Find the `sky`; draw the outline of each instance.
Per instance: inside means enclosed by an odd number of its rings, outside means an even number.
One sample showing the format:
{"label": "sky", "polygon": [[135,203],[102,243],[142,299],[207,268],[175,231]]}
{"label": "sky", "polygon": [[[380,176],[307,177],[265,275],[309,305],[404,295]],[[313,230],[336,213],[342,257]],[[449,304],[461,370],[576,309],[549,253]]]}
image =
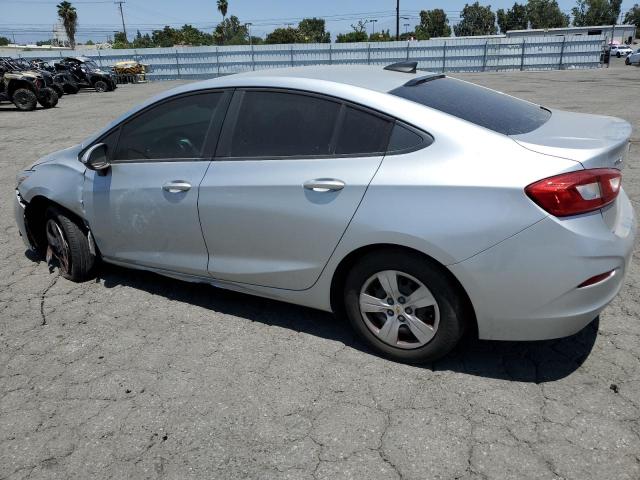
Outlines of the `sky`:
{"label": "sky", "polygon": [[[327,30],[332,33],[332,40],[339,33],[350,31],[350,25],[360,20],[376,20],[367,24],[368,31],[384,29],[395,31],[395,0],[322,0],[318,1],[298,0],[229,0],[228,15],[237,15],[242,23],[252,22],[251,35],[264,36],[275,28],[297,23],[303,17],[321,17],[327,20]],[[221,19],[214,0],[124,0],[123,9],[128,33],[134,33],[138,28],[144,33],[168,25],[179,27],[188,23],[210,33]],[[5,36],[22,44],[50,38],[50,32],[57,20],[55,7],[59,0],[0,0],[0,36]],[[76,40],[83,42],[91,38],[94,42],[104,41],[122,28],[119,10],[114,0],[71,0],[78,12],[79,28]],[[457,22],[461,8],[474,0],[400,0],[401,17],[400,27],[403,32],[407,23],[410,31],[418,22],[418,12],[423,9],[441,8],[446,11],[452,25]],[[490,5],[494,11],[500,8],[510,8],[515,0],[480,1],[484,5]],[[559,0],[560,8],[568,14],[575,4],[575,0]],[[622,11],[626,11],[633,6],[635,0],[624,0]]]}

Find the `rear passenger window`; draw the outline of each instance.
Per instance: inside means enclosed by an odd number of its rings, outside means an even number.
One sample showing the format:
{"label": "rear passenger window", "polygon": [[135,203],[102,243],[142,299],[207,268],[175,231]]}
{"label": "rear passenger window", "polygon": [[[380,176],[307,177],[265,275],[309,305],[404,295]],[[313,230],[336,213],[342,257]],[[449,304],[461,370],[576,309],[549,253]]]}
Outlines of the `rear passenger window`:
{"label": "rear passenger window", "polygon": [[230,145],[221,154],[225,156],[237,157],[324,156],[331,154],[331,140],[340,109],[339,103],[313,96],[280,92],[246,91],[240,107],[236,124],[232,134]]}
{"label": "rear passenger window", "polygon": [[389,143],[387,151],[390,153],[403,151],[425,147],[432,143],[431,139],[426,140],[420,135],[397,122],[394,126]]}
{"label": "rear passenger window", "polygon": [[336,154],[365,154],[380,153],[386,150],[392,125],[391,121],[369,113],[349,107],[347,107],[335,151]]}

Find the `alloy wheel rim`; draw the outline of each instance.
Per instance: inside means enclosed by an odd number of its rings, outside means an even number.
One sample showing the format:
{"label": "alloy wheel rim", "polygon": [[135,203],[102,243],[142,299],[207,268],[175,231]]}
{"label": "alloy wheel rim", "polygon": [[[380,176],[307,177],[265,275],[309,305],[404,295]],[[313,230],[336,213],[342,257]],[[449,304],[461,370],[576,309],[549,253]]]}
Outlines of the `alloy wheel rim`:
{"label": "alloy wheel rim", "polygon": [[70,249],[63,232],[58,223],[51,219],[47,221],[46,228],[46,233],[48,245],[52,256],[57,260],[60,268],[65,272],[69,273],[70,260]]}
{"label": "alloy wheel rim", "polygon": [[438,330],[440,315],[438,305],[432,293],[421,281],[406,273],[395,270],[387,270],[378,272],[367,279],[364,283],[359,295],[359,306],[362,318],[368,329],[381,341],[388,345],[403,349],[413,349],[422,347],[431,341]]}

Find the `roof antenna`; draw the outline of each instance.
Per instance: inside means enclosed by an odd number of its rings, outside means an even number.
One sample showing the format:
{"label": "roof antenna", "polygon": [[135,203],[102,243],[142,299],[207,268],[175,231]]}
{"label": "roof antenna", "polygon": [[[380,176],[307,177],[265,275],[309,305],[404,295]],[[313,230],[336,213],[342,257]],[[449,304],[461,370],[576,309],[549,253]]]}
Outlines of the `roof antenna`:
{"label": "roof antenna", "polygon": [[395,71],[405,73],[416,73],[417,69],[418,62],[414,61],[403,61],[405,62],[400,62],[388,65],[384,67],[384,71],[385,70]]}

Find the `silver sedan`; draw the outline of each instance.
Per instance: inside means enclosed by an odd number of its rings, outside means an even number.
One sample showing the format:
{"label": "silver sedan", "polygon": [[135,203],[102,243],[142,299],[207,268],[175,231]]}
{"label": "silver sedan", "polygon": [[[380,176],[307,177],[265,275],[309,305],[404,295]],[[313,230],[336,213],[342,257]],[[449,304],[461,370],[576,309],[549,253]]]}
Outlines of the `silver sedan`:
{"label": "silver sedan", "polygon": [[416,64],[402,63],[387,67],[329,66],[270,70],[234,75],[179,87],[150,100],[77,145],[38,160],[17,178],[15,213],[23,240],[73,282],[90,279],[100,261],[331,311],[348,320],[365,341],[383,355],[404,362],[429,362],[449,352],[465,332],[495,340],[536,340],[572,335],[593,320],[619,291],[630,261],[636,228],[632,206],[621,185],[621,171],[628,149],[631,128],[627,122],[614,118],[552,110],[447,76],[416,71]]}

